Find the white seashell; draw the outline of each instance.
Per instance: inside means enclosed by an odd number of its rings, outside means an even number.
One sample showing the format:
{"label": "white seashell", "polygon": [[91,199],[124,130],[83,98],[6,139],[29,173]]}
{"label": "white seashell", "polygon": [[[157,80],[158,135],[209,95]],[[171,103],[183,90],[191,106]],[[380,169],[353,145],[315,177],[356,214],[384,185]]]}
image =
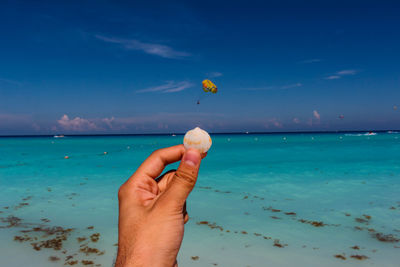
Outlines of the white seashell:
{"label": "white seashell", "polygon": [[208,151],[212,145],[212,141],[210,135],[205,131],[198,127],[194,129],[190,130],[185,134],[184,139],[184,145],[186,149],[190,148],[194,148],[198,150],[200,153],[204,153]]}

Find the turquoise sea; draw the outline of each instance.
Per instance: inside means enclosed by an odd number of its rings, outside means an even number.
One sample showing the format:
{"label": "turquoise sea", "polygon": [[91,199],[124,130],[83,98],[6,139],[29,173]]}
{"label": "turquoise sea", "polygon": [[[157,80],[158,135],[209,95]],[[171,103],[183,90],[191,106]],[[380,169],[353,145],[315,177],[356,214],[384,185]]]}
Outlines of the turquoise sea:
{"label": "turquoise sea", "polygon": [[[400,134],[381,132],[373,136],[356,133],[258,134],[230,134],[212,135],[213,145],[201,167],[198,182],[188,201],[188,211],[191,219],[186,226],[184,239],[178,260],[179,266],[386,266],[400,266]],[[62,138],[44,137],[0,137],[0,266],[16,267],[25,266],[64,266],[68,264],[79,266],[111,266],[116,256],[118,202],[117,197],[118,188],[153,150],[182,143],[183,136],[75,136]]]}

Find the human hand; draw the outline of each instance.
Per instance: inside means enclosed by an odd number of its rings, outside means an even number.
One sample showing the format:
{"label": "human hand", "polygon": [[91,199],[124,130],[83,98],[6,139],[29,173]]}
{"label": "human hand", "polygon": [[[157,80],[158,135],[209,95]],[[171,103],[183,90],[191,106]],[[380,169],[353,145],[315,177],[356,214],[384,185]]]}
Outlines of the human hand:
{"label": "human hand", "polygon": [[[196,182],[202,156],[196,149],[185,150],[184,145],[179,145],[154,151],[127,181],[120,187],[118,195],[119,199],[119,230],[118,253],[115,267],[156,267],[160,266],[165,267],[177,266],[176,259],[183,238],[184,224],[189,218],[187,214],[183,215],[183,209],[186,199],[193,188]],[[176,172],[167,173],[158,184],[155,180],[162,172],[166,165],[182,160]]]}

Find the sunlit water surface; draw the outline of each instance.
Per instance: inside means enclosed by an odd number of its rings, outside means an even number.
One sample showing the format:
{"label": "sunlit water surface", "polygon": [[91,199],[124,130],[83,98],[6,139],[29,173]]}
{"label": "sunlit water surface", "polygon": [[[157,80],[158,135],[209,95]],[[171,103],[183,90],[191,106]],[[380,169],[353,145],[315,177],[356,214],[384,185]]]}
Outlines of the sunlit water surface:
{"label": "sunlit water surface", "polygon": [[[179,266],[399,266],[400,258],[400,159],[400,134],[379,133],[375,136],[339,133],[333,134],[214,135],[212,148],[202,164],[198,182],[188,201],[188,211],[191,218],[186,226],[183,244],[178,258]],[[111,266],[115,258],[117,238],[117,192],[119,187],[153,150],[181,143],[182,136],[117,136],[111,137],[67,137],[58,139],[47,137],[25,138],[0,138],[0,266],[60,266],[78,261],[76,266],[90,265]]]}

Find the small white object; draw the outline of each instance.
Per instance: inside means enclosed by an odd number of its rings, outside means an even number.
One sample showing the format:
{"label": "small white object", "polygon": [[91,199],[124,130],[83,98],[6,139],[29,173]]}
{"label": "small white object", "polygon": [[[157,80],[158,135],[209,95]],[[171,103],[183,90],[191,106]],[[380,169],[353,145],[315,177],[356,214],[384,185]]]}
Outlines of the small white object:
{"label": "small white object", "polygon": [[205,131],[198,127],[194,129],[190,130],[185,134],[184,139],[184,145],[186,149],[190,148],[194,148],[198,150],[201,153],[206,153],[210,148],[212,144],[212,141],[210,135]]}

